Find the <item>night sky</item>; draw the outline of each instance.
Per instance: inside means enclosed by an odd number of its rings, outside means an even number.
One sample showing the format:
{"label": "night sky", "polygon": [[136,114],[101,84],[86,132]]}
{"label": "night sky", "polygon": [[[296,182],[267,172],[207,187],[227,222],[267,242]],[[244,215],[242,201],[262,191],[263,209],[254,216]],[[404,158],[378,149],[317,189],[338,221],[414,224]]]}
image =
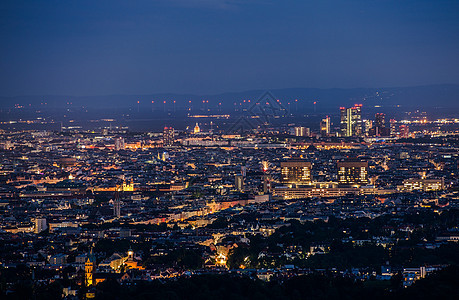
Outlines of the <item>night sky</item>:
{"label": "night sky", "polygon": [[221,0],[177,0],[95,1],[47,0],[39,1],[1,0],[0,5],[0,96],[51,94],[74,95],[172,93],[213,93],[254,89],[267,89],[297,87],[333,88],[406,86],[445,83],[459,84],[459,0],[318,0],[284,1],[254,0],[241,1]]}

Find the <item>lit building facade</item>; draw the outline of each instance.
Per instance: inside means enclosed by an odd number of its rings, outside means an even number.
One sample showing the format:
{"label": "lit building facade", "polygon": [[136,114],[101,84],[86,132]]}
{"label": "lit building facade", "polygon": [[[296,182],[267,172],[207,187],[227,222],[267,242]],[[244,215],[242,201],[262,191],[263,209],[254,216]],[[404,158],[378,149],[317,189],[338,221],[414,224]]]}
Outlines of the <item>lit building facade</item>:
{"label": "lit building facade", "polygon": [[342,197],[348,195],[381,195],[390,194],[395,192],[395,190],[378,189],[372,186],[360,187],[302,187],[290,188],[283,186],[279,186],[274,188],[273,192],[274,196],[287,200],[292,199],[304,199],[314,197],[327,198],[331,198]]}
{"label": "lit building facade", "polygon": [[357,160],[349,160],[345,161],[337,162],[338,174],[338,183],[346,185],[364,185],[368,184],[368,162]]}
{"label": "lit building facade", "polygon": [[443,190],[444,188],[444,180],[445,179],[442,178],[438,179],[408,179],[403,181],[403,190],[409,192],[417,190],[426,192]]}
{"label": "lit building facade", "polygon": [[244,179],[243,175],[236,175],[235,178],[235,189],[239,191],[243,191],[244,187]]}
{"label": "lit building facade", "polygon": [[163,146],[169,147],[167,146],[172,146],[175,140],[175,132],[173,127],[164,127],[163,134]]}
{"label": "lit building facade", "polygon": [[44,218],[36,218],[35,221],[35,228],[34,232],[38,234],[39,233],[40,233],[48,228],[47,224],[47,220]]}
{"label": "lit building facade", "polygon": [[125,148],[125,143],[124,138],[120,137],[119,137],[115,139],[115,150],[117,151],[126,149]]}
{"label": "lit building facade", "polygon": [[330,118],[331,117],[327,116],[325,118],[321,120],[320,126],[320,130],[322,135],[327,136],[330,134],[330,127],[331,125]]}
{"label": "lit building facade", "polygon": [[297,136],[310,136],[310,129],[305,127],[294,127],[294,135]]}
{"label": "lit building facade", "polygon": [[91,286],[95,284],[94,280],[94,276],[96,264],[96,259],[93,253],[91,248],[90,254],[89,254],[85,263],[85,285],[87,286]]}
{"label": "lit building facade", "polygon": [[409,131],[409,126],[407,125],[400,125],[399,128],[399,134],[398,134],[400,138],[408,138],[410,136]]}
{"label": "lit building facade", "polygon": [[312,167],[311,163],[301,159],[292,159],[287,161],[281,162],[282,183],[287,184],[310,184],[312,180],[311,171],[311,167]]}
{"label": "lit building facade", "polygon": [[341,136],[345,137],[362,136],[362,121],[361,114],[362,104],[356,104],[350,108],[340,107],[340,117],[341,119],[340,124]]}
{"label": "lit building facade", "polygon": [[390,119],[390,136],[392,137],[396,136],[397,132],[397,127],[396,129],[397,121],[394,119]]}
{"label": "lit building facade", "polygon": [[200,133],[201,131],[199,126],[197,122],[193,130],[193,133],[196,134]]}
{"label": "lit building facade", "polygon": [[385,137],[390,135],[390,128],[386,128],[385,123],[385,114],[383,113],[376,113],[375,118],[374,126],[371,131],[371,135],[381,137]]}

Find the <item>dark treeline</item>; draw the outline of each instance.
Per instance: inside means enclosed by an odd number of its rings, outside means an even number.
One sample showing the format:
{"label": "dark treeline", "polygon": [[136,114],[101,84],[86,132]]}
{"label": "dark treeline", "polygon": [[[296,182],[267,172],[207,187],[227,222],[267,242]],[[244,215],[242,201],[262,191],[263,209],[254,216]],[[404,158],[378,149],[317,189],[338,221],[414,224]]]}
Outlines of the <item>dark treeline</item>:
{"label": "dark treeline", "polygon": [[[226,299],[370,299],[455,299],[459,299],[459,266],[450,266],[414,283],[411,287],[403,288],[401,277],[395,276],[389,281],[382,281],[370,280],[365,282],[335,275],[331,273],[324,275],[311,275],[295,277],[284,281],[265,282],[244,277],[228,275],[203,275],[162,282],[158,280],[151,282],[144,281],[121,285],[117,281],[111,280],[100,283],[93,291],[98,299],[157,299],[168,300],[183,299],[187,300]],[[48,285],[38,285],[29,280],[19,280],[12,288],[16,293],[1,293],[5,299],[61,299],[61,291],[64,286],[62,282],[57,281]],[[3,270],[0,274],[0,278],[4,283],[4,277],[10,275],[10,271]],[[84,298],[86,290],[81,288],[79,297]],[[0,288],[4,289],[5,285],[1,284]]]}

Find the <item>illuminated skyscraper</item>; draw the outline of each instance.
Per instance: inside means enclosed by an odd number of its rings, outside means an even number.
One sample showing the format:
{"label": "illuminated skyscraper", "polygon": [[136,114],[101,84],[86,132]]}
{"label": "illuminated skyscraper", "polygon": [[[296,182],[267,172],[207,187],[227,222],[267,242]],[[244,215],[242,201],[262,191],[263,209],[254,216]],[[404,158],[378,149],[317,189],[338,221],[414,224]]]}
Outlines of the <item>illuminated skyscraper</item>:
{"label": "illuminated skyscraper", "polygon": [[408,138],[409,136],[409,126],[407,125],[400,125],[399,128],[399,137],[402,138]]}
{"label": "illuminated skyscraper", "polygon": [[321,120],[320,126],[320,130],[322,135],[327,136],[330,134],[330,118],[331,117],[327,116],[325,118]]}
{"label": "illuminated skyscraper", "polygon": [[340,135],[343,136],[347,136],[347,124],[348,126],[347,117],[347,111],[345,107],[340,107]]}
{"label": "illuminated skyscraper", "polygon": [[294,127],[294,135],[297,136],[310,136],[310,129],[305,127]]}
{"label": "illuminated skyscraper", "polygon": [[312,179],[311,172],[311,167],[312,167],[311,163],[306,161],[302,159],[291,159],[287,161],[281,162],[282,181],[283,183],[300,184],[310,184]]}
{"label": "illuminated skyscraper", "polygon": [[380,129],[385,128],[385,114],[383,113],[376,113],[375,118],[375,128],[380,131]]}
{"label": "illuminated skyscraper", "polygon": [[39,233],[40,233],[48,228],[47,224],[47,220],[44,218],[36,218],[35,221],[35,228],[34,232],[38,234]]}
{"label": "illuminated skyscraper", "polygon": [[125,143],[123,138],[121,137],[119,137],[115,139],[115,151],[124,150],[125,148]]}
{"label": "illuminated skyscraper", "polygon": [[235,189],[239,191],[243,191],[244,187],[244,177],[241,175],[236,175],[235,178]]}
{"label": "illuminated skyscraper", "polygon": [[364,185],[368,183],[368,162],[364,161],[356,160],[348,160],[342,161],[337,163],[338,171],[338,180],[340,184],[353,185]]}
{"label": "illuminated skyscraper", "polygon": [[341,107],[340,110],[341,123],[340,121],[341,136],[346,137],[358,136],[362,136],[362,125],[361,112],[362,104],[356,104],[350,108]]}
{"label": "illuminated skyscraper", "polygon": [[396,136],[397,131],[396,127],[397,121],[394,119],[390,119],[390,136],[392,137]]}
{"label": "illuminated skyscraper", "polygon": [[386,128],[385,125],[385,114],[383,113],[378,113],[375,115],[375,119],[374,126],[371,131],[371,135],[378,136],[389,136],[390,134],[390,128]]}
{"label": "illuminated skyscraper", "polygon": [[164,127],[163,134],[163,146],[167,147],[173,145],[175,136],[174,128],[170,127]]}
{"label": "illuminated skyscraper", "polygon": [[363,120],[363,124],[364,130],[363,128],[364,134],[365,136],[369,136],[371,133],[371,131],[373,127],[373,121],[371,120],[365,119],[367,120]]}

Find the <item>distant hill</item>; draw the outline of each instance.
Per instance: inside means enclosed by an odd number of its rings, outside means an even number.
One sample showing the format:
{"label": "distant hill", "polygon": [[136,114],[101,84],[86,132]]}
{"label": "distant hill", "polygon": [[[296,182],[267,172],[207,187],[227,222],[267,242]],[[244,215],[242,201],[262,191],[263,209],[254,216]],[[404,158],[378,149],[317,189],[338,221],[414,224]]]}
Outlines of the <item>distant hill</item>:
{"label": "distant hill", "polygon": [[[291,110],[308,111],[313,110],[313,101],[317,102],[316,107],[317,111],[335,110],[341,106],[349,106],[355,103],[360,103],[367,107],[379,106],[383,108],[388,108],[397,106],[407,108],[428,108],[459,109],[459,85],[445,84],[443,85],[432,85],[409,87],[372,88],[332,89],[302,88],[273,89],[269,91],[286,107],[290,101]],[[25,107],[45,107],[42,103],[47,103],[46,107],[55,109],[71,107],[83,107],[91,109],[123,109],[128,108],[141,110],[154,108],[161,109],[165,107],[170,110],[174,105],[177,110],[187,109],[192,105],[195,110],[202,108],[221,108],[221,110],[233,110],[235,103],[239,105],[242,100],[251,100],[251,103],[259,98],[266,90],[250,90],[239,92],[232,92],[209,95],[177,94],[125,95],[87,96],[78,97],[72,96],[45,95],[8,97],[0,97],[0,109],[10,109],[17,105],[21,105]],[[208,102],[202,103],[203,100]]]}

